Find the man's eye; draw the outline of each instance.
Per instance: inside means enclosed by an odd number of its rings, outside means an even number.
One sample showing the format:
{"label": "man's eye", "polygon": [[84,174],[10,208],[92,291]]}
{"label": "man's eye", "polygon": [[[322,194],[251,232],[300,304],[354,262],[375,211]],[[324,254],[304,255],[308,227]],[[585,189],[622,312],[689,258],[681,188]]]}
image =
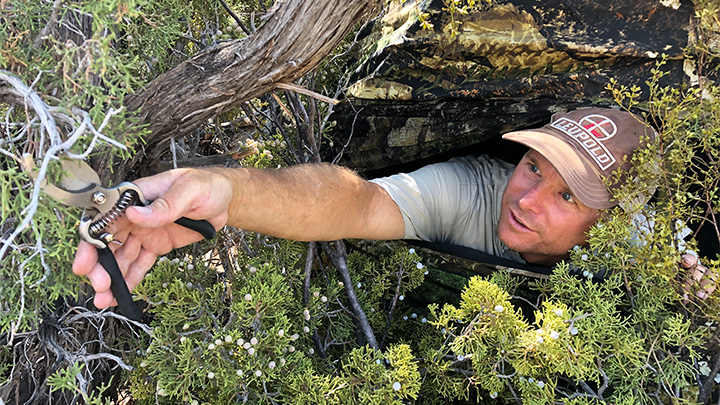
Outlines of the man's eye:
{"label": "man's eye", "polygon": [[561,195],[563,199],[569,202],[574,202],[574,197],[573,199],[572,195],[567,192],[562,192]]}
{"label": "man's eye", "polygon": [[539,173],[539,169],[536,165],[532,164],[530,164],[530,170],[535,173]]}

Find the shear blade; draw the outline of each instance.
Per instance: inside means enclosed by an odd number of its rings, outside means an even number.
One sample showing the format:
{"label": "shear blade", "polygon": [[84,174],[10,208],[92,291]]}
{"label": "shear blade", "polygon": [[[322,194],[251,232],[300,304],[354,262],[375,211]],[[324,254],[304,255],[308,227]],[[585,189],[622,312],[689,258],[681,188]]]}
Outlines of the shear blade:
{"label": "shear blade", "polygon": [[[115,189],[106,189],[100,186],[99,176],[88,164],[82,161],[69,159],[63,159],[61,163],[64,174],[60,187],[51,184],[46,179],[42,179],[41,186],[44,192],[52,197],[69,206],[89,208],[93,208],[103,213],[111,209],[114,203],[119,197],[119,192]],[[23,155],[23,162],[26,170],[33,179],[37,181],[37,169],[31,155]],[[95,197],[98,192],[102,193],[104,197],[102,203]]]}
{"label": "shear blade", "polygon": [[92,185],[100,186],[100,180],[98,174],[85,162],[81,160],[62,159],[61,161],[63,173],[65,171],[68,175],[63,176],[61,183],[62,188],[68,191],[80,191],[85,189]]}

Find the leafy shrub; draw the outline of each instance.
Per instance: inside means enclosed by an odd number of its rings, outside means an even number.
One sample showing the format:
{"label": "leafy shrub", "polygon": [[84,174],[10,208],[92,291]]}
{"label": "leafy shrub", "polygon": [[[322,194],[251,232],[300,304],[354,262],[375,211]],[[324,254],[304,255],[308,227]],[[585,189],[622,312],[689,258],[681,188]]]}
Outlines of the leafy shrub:
{"label": "leafy shrub", "polygon": [[[113,312],[88,310],[88,290],[70,272],[79,212],[39,195],[17,162],[23,152],[34,150],[42,157],[70,138],[71,153],[89,156],[102,145],[121,160],[142,152],[142,131],[125,138],[133,122],[122,108],[123,97],[207,45],[244,35],[217,4],[138,0],[133,2],[56,2],[3,2],[0,60],[4,70],[2,93],[13,76],[28,94],[39,94],[48,112],[58,120],[59,139],[39,127],[39,113],[4,100],[0,110],[6,117],[0,147],[2,193],[0,299],[0,391],[9,399],[23,376],[32,376],[35,402],[51,397],[57,402],[108,403],[110,398],[127,395],[137,403],[255,403],[328,404],[445,403],[455,401],[587,404],[603,401],[620,404],[706,402],[718,383],[718,293],[705,300],[692,299],[695,286],[677,264],[686,249],[699,250],[692,238],[683,243],[678,236],[686,226],[717,229],[718,185],[720,181],[720,89],[701,78],[695,88],[661,88],[662,64],[655,69],[649,100],[638,102],[639,90],[615,85],[607,89],[624,109],[643,110],[662,135],[658,147],[636,156],[631,176],[641,184],[653,183],[659,190],[653,204],[613,210],[589,232],[589,246],[575,248],[568,263],[559,265],[549,280],[528,282],[500,270],[488,278],[470,277],[457,304],[416,305],[414,294],[436,270],[431,259],[401,245],[358,242],[346,258],[351,286],[332,267],[330,257],[314,244],[283,241],[225,228],[216,242],[193,245],[161,259],[134,292],[149,312],[150,326],[130,322]],[[224,152],[228,145],[256,152],[241,163],[258,167],[273,167],[295,162],[289,148],[311,149],[301,138],[299,114],[290,119],[286,104],[310,106],[310,100],[287,94],[255,101],[203,128],[212,138],[207,150]],[[60,36],[44,31],[47,21],[75,21],[90,16],[92,23],[83,43],[59,41]],[[372,350],[358,333],[358,317],[347,292],[352,288],[382,350]],[[716,30],[716,4],[700,3],[702,29]],[[700,41],[687,55],[701,67],[713,57],[713,49]],[[253,15],[246,13],[258,4],[231,4],[248,26]],[[720,257],[700,253],[704,264],[719,273]],[[618,192],[617,199],[630,202],[638,191],[634,185]],[[326,121],[314,129],[323,136],[332,124]],[[49,179],[60,170],[47,158]],[[328,108],[315,106],[315,117],[326,116]],[[591,280],[597,273],[608,273],[602,283]],[[253,119],[257,123],[249,134],[242,132]]]}

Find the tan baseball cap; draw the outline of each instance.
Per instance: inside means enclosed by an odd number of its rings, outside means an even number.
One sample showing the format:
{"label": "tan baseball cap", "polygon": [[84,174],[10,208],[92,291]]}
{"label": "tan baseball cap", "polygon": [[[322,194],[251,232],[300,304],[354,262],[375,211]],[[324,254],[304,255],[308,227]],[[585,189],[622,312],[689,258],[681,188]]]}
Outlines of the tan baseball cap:
{"label": "tan baseball cap", "polygon": [[[541,128],[507,133],[502,138],[523,144],[537,151],[550,161],[571,190],[574,196],[589,207],[599,209],[610,208],[618,204],[602,180],[610,177],[619,167],[626,171],[630,168],[630,157],[635,150],[644,146],[646,141],[654,141],[658,134],[641,118],[631,113],[608,108],[590,108],[552,115],[551,122]],[[626,178],[619,180],[624,183]]]}

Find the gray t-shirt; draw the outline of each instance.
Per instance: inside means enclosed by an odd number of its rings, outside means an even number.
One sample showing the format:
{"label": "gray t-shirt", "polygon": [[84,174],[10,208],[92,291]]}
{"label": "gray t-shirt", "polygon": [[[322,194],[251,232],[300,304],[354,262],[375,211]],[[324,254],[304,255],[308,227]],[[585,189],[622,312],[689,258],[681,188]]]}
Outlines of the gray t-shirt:
{"label": "gray t-shirt", "polygon": [[458,245],[469,247],[500,257],[524,263],[520,255],[503,244],[497,236],[497,225],[500,214],[502,195],[514,169],[514,165],[484,155],[479,157],[454,158],[447,162],[427,166],[408,174],[403,173],[383,178],[370,180],[385,189],[397,204],[403,216],[405,227],[405,238]]}

